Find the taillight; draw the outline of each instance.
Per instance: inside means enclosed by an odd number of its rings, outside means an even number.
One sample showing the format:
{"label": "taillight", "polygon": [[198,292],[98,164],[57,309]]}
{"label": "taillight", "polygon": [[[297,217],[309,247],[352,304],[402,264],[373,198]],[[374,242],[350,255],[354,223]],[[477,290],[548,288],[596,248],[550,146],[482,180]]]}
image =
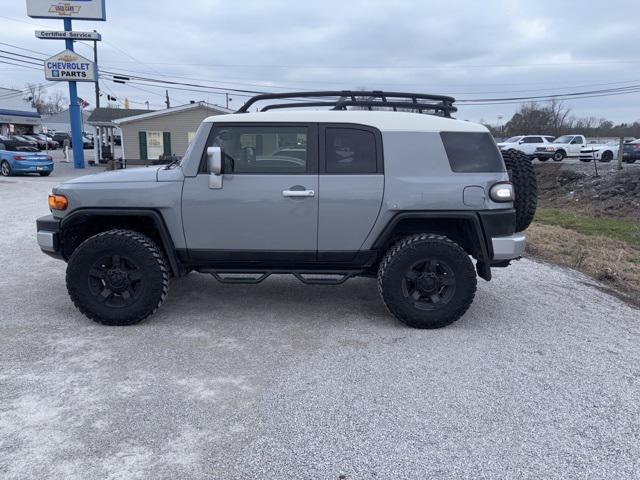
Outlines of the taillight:
{"label": "taillight", "polygon": [[50,155],[48,155],[47,158],[50,162],[51,161],[53,160],[53,157]]}
{"label": "taillight", "polygon": [[68,199],[63,195],[54,194],[50,194],[48,198],[48,202],[50,209],[55,210],[65,210],[68,205]]}
{"label": "taillight", "polygon": [[502,182],[493,185],[490,190],[489,194],[491,199],[496,202],[512,202],[514,199],[514,194],[513,185],[509,182]]}
{"label": "taillight", "polygon": [[634,150],[640,150],[640,144],[636,144],[638,145],[634,145]]}
{"label": "taillight", "polygon": [[25,157],[20,155],[16,155],[12,158],[15,160],[22,161],[20,160],[24,160],[27,158]]}

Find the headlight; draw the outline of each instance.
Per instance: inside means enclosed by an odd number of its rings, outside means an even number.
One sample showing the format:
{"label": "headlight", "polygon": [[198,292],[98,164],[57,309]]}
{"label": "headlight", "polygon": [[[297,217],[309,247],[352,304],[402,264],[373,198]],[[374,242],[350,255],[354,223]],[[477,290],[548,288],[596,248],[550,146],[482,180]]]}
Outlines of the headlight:
{"label": "headlight", "polygon": [[498,183],[492,186],[490,190],[490,197],[493,201],[498,202],[512,202],[514,199],[514,194],[513,185],[508,182],[501,182],[503,183]]}
{"label": "headlight", "polygon": [[546,151],[552,152],[556,150],[556,147],[546,147]]}
{"label": "headlight", "polygon": [[50,210],[65,210],[68,206],[68,200],[66,196],[57,194],[50,194],[48,198],[48,202]]}

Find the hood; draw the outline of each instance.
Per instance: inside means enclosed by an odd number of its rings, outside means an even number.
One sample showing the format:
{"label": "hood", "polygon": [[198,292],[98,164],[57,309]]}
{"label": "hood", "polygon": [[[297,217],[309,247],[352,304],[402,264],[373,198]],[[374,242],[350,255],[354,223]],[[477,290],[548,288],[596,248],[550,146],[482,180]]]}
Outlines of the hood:
{"label": "hood", "polygon": [[126,168],[128,169],[110,171],[94,174],[87,175],[68,180],[63,184],[108,183],[139,182],[156,182],[158,169],[163,167],[152,166],[154,167]]}

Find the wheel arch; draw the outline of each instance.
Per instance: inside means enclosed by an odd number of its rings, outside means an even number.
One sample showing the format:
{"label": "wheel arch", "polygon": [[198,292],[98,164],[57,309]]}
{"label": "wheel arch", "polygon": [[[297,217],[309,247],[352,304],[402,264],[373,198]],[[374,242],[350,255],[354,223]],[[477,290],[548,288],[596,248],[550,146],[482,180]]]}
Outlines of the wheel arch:
{"label": "wheel arch", "polygon": [[146,235],[155,240],[163,251],[174,275],[179,276],[184,273],[184,269],[176,254],[174,243],[162,215],[154,209],[102,208],[80,208],[72,212],[63,218],[60,225],[62,235],[63,257],[67,260],[80,243],[93,235],[116,228],[130,229]]}
{"label": "wheel arch", "polygon": [[492,242],[487,242],[481,222],[476,212],[454,211],[416,211],[414,212],[402,212],[395,215],[376,239],[371,248],[381,251],[385,251],[401,237],[417,233],[430,233],[444,235],[459,244],[463,249],[477,260],[477,272],[480,277],[488,281],[492,278],[490,269],[492,254],[489,250]]}

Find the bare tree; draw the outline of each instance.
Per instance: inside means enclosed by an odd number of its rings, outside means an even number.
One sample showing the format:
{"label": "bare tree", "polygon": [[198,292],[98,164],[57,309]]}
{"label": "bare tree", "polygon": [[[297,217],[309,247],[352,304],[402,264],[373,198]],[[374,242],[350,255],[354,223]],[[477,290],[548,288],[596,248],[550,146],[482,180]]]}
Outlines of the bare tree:
{"label": "bare tree", "polygon": [[29,83],[25,88],[25,100],[30,102],[32,107],[36,109],[38,113],[47,115],[57,113],[64,110],[68,99],[59,91],[55,91],[53,95],[46,96],[47,88],[45,86]]}

